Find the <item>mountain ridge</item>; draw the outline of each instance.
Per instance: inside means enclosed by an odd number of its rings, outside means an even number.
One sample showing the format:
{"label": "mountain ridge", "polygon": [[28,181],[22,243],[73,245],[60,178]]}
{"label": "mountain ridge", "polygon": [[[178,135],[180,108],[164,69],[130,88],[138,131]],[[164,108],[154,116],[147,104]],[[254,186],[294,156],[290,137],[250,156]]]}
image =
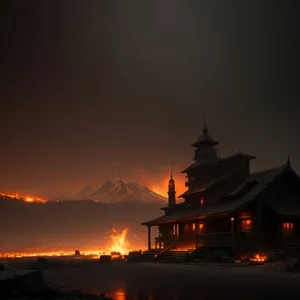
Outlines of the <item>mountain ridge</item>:
{"label": "mountain ridge", "polygon": [[125,182],[124,180],[120,180],[114,183],[108,179],[97,189],[95,189],[88,185],[81,190],[70,197],[65,198],[70,201],[73,200],[91,200],[103,203],[115,204],[124,203],[134,203],[155,204],[159,204],[163,205],[167,202],[167,198],[161,195],[156,193],[147,187],[142,186],[138,183],[133,181]]}

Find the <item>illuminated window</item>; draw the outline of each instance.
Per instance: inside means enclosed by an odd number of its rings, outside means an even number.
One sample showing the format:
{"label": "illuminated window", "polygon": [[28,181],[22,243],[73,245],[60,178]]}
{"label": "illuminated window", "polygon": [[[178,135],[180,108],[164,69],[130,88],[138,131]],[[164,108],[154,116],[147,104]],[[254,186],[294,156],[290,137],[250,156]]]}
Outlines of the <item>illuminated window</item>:
{"label": "illuminated window", "polygon": [[200,200],[200,205],[204,205],[204,200],[202,196]]}
{"label": "illuminated window", "polygon": [[196,225],[197,224],[193,223],[192,226],[193,231],[195,231]]}
{"label": "illuminated window", "polygon": [[174,236],[178,236],[179,232],[179,224],[174,224],[173,227],[173,234]]}
{"label": "illuminated window", "polygon": [[203,233],[204,225],[203,223],[199,223],[198,226],[198,230],[201,234],[202,231]]}
{"label": "illuminated window", "polygon": [[282,225],[282,232],[284,236],[292,236],[294,232],[294,223],[288,222],[283,222]]}
{"label": "illuminated window", "polygon": [[245,220],[241,220],[241,224],[240,224],[241,226],[240,227],[241,231],[251,231],[252,229],[252,220],[250,219],[243,219]]}

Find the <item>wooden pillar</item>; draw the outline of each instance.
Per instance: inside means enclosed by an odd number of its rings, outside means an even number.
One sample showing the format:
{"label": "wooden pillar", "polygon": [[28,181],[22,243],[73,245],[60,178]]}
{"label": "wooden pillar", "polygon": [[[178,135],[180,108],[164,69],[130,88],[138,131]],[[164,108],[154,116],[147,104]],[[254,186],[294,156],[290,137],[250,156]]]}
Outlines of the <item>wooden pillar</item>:
{"label": "wooden pillar", "polygon": [[159,249],[163,248],[162,247],[162,233],[160,230],[159,235]]}
{"label": "wooden pillar", "polygon": [[148,251],[151,251],[151,226],[148,225]]}
{"label": "wooden pillar", "polygon": [[264,227],[263,212],[263,208],[262,201],[257,201],[257,206],[254,214],[252,220],[252,243],[254,243],[254,251],[257,252],[264,250],[264,232],[265,228]]}
{"label": "wooden pillar", "polygon": [[232,242],[232,251],[235,252],[235,232],[234,219],[235,221],[234,217],[231,217],[231,226]]}

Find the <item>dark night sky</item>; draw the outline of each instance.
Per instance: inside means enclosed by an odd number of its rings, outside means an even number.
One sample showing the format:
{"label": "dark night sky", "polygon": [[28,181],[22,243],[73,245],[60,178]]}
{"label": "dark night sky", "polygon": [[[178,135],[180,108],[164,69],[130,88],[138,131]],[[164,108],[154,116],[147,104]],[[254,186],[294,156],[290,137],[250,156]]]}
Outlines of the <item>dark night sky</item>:
{"label": "dark night sky", "polygon": [[203,116],[207,117],[209,133],[220,142],[220,155],[224,156],[240,150],[257,156],[252,170],[260,169],[284,163],[289,155],[296,171],[300,172],[299,109],[296,104],[299,99],[299,40],[297,1],[230,1],[174,0],[78,1],[10,1],[1,1],[1,96],[1,155],[0,159],[1,173],[0,190],[48,196],[58,195],[70,190],[75,191],[87,183],[99,184],[108,177],[114,178],[119,170],[126,178],[150,185],[158,183],[167,176],[169,164],[173,164],[178,179],[180,170],[192,162],[193,150],[190,145],[202,130]]}

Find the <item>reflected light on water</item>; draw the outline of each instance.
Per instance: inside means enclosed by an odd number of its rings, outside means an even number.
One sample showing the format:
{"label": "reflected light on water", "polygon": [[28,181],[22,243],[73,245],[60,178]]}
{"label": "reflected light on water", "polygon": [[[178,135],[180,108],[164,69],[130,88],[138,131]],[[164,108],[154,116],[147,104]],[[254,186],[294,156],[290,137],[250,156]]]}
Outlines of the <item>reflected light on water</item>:
{"label": "reflected light on water", "polygon": [[[187,300],[184,298],[179,298],[178,295],[165,295],[163,291],[160,291],[158,294],[160,295],[158,299],[155,295],[155,298],[153,297],[151,292],[145,293],[145,290],[144,292],[135,290],[136,291],[129,290],[129,291],[124,288],[120,287],[107,293],[104,292],[106,296],[111,298],[114,300],[152,300],[156,299],[163,300],[177,300],[182,299]],[[97,295],[103,294],[103,292],[97,289],[89,289],[84,291],[89,293],[93,293]]]}
{"label": "reflected light on water", "polygon": [[128,299],[126,297],[126,293],[124,289],[119,289],[117,290],[113,293],[111,293],[110,297],[115,300],[124,300]]}
{"label": "reflected light on water", "polygon": [[127,295],[127,294],[125,290],[121,288],[122,289],[117,289],[117,290],[113,292],[108,294],[108,296],[112,298],[114,300],[149,300],[154,300],[152,295],[148,295],[148,296],[146,299],[145,297],[141,298],[139,297],[139,293],[135,292],[134,294],[131,294],[130,298],[128,298],[126,297],[130,295]]}

